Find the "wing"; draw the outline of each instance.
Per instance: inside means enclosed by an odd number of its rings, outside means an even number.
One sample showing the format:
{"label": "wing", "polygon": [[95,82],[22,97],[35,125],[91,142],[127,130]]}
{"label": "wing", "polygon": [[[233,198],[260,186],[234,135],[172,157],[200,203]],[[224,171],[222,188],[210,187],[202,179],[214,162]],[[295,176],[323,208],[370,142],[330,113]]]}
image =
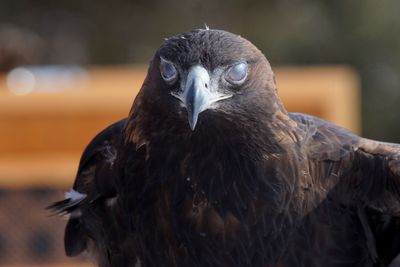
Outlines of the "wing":
{"label": "wing", "polygon": [[363,175],[365,180],[362,184],[364,188],[362,194],[365,205],[369,208],[366,211],[375,240],[377,253],[385,267],[390,264],[391,267],[400,266],[399,260],[400,258],[400,185],[400,146],[396,144],[385,143],[367,139],[361,139],[359,144],[357,153],[361,159],[360,164],[364,170]]}
{"label": "wing", "polygon": [[[117,177],[119,176],[118,163],[118,154],[120,153],[123,142],[123,130],[126,120],[124,119],[108,127],[98,134],[89,144],[82,155],[78,169],[75,182],[71,191],[67,193],[65,199],[55,203],[48,207],[53,212],[57,214],[69,215],[69,219],[66,227],[64,240],[66,253],[69,256],[75,256],[88,249],[90,242],[96,245],[96,250],[102,249],[98,244],[105,244],[104,239],[113,234],[112,231],[112,211],[109,210],[116,200],[117,192]],[[110,224],[106,231],[103,226],[106,222]]]}
{"label": "wing", "polygon": [[374,141],[359,137],[346,130],[319,119],[301,114],[291,114],[292,118],[300,125],[298,134],[305,151],[309,156],[312,163],[311,172],[320,180],[325,180],[324,187],[329,193],[335,191],[335,199],[340,198],[343,202],[357,207],[360,220],[366,235],[370,252],[372,257],[379,260],[386,266],[400,253],[400,239],[398,235],[400,229],[400,145]]}
{"label": "wing", "polygon": [[361,160],[360,165],[367,170],[364,174],[369,179],[365,186],[364,191],[365,200],[369,206],[381,211],[394,215],[400,216],[400,145],[380,142],[366,139],[361,139],[357,148],[358,148],[357,154],[360,155]]}
{"label": "wing", "polygon": [[[292,118],[299,123],[299,128],[298,135],[304,151],[314,163],[327,169],[325,176],[337,177],[338,182],[342,182],[357,192],[352,191],[353,197],[355,192],[366,205],[380,211],[395,215],[400,215],[400,145],[380,142],[359,137],[340,127],[331,124],[327,122],[313,117],[301,114],[292,114]],[[322,178],[323,174],[317,175]],[[331,174],[336,171],[335,176]]]}

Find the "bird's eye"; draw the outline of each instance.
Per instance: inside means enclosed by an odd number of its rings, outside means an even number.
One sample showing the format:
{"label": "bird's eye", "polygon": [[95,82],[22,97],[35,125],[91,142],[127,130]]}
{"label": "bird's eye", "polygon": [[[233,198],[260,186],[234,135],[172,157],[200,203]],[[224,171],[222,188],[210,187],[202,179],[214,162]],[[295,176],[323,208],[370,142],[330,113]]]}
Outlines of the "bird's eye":
{"label": "bird's eye", "polygon": [[248,72],[248,64],[244,62],[231,66],[233,67],[231,67],[229,68],[225,76],[225,79],[230,83],[235,85],[239,85],[243,83],[245,80],[247,76]]}
{"label": "bird's eye", "polygon": [[177,78],[177,75],[178,73],[174,65],[170,62],[162,58],[161,59],[160,66],[160,70],[162,78],[167,82],[171,83],[172,82]]}

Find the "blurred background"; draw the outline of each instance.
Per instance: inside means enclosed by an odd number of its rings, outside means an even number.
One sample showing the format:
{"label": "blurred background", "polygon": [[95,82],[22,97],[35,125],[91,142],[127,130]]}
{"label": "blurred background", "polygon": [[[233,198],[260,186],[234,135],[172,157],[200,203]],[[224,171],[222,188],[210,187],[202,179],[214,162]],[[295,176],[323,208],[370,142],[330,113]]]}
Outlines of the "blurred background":
{"label": "blurred background", "polygon": [[175,1],[153,0],[78,1],[64,0],[0,0],[0,266],[76,266],[87,261],[85,257],[73,260],[64,257],[62,238],[65,220],[50,216],[43,208],[52,201],[62,198],[72,183],[81,151],[94,134],[112,122],[126,116],[146,72],[146,65],[164,38],[195,28],[211,27],[232,31],[250,40],[267,56],[276,72],[279,90],[288,110],[311,113],[341,125],[366,137],[393,142],[400,142],[400,79],[400,2],[396,0],[328,1],[246,0],[181,0]]}

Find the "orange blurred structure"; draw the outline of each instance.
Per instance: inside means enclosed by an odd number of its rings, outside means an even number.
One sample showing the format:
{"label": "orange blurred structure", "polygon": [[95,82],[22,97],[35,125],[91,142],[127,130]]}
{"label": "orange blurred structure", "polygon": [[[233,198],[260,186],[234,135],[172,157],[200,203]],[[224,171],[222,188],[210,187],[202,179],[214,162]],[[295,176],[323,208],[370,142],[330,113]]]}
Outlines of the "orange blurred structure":
{"label": "orange blurred structure", "polygon": [[[0,185],[10,186],[47,185],[66,186],[71,184],[80,155],[85,146],[95,134],[108,125],[126,116],[139,89],[146,73],[146,68],[141,65],[131,67],[101,67],[89,69],[89,81],[73,88],[56,92],[35,92],[22,96],[14,95],[5,89],[5,77],[0,77]],[[328,120],[358,133],[360,129],[359,99],[360,95],[357,75],[351,70],[345,67],[335,67],[320,66],[316,67],[292,67],[276,68],[276,73],[279,93],[286,107],[290,111],[302,112],[314,115]]]}

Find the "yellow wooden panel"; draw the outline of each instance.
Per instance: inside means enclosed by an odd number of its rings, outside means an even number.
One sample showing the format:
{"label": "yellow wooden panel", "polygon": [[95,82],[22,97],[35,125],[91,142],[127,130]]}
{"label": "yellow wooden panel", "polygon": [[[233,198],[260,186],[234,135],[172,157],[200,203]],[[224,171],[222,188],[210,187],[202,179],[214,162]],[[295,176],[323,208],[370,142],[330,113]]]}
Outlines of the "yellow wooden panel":
{"label": "yellow wooden panel", "polygon": [[356,133],[360,133],[361,129],[360,108],[360,83],[359,78],[351,68],[343,66],[328,67],[315,66],[313,67],[291,67],[279,68],[276,72],[279,94],[286,107],[290,111],[298,111],[318,116],[348,129]]}
{"label": "yellow wooden panel", "polygon": [[74,262],[72,263],[61,263],[43,264],[24,264],[20,265],[20,264],[16,265],[12,264],[7,266],[10,267],[93,267],[97,266],[95,264],[87,263],[80,263]]}

